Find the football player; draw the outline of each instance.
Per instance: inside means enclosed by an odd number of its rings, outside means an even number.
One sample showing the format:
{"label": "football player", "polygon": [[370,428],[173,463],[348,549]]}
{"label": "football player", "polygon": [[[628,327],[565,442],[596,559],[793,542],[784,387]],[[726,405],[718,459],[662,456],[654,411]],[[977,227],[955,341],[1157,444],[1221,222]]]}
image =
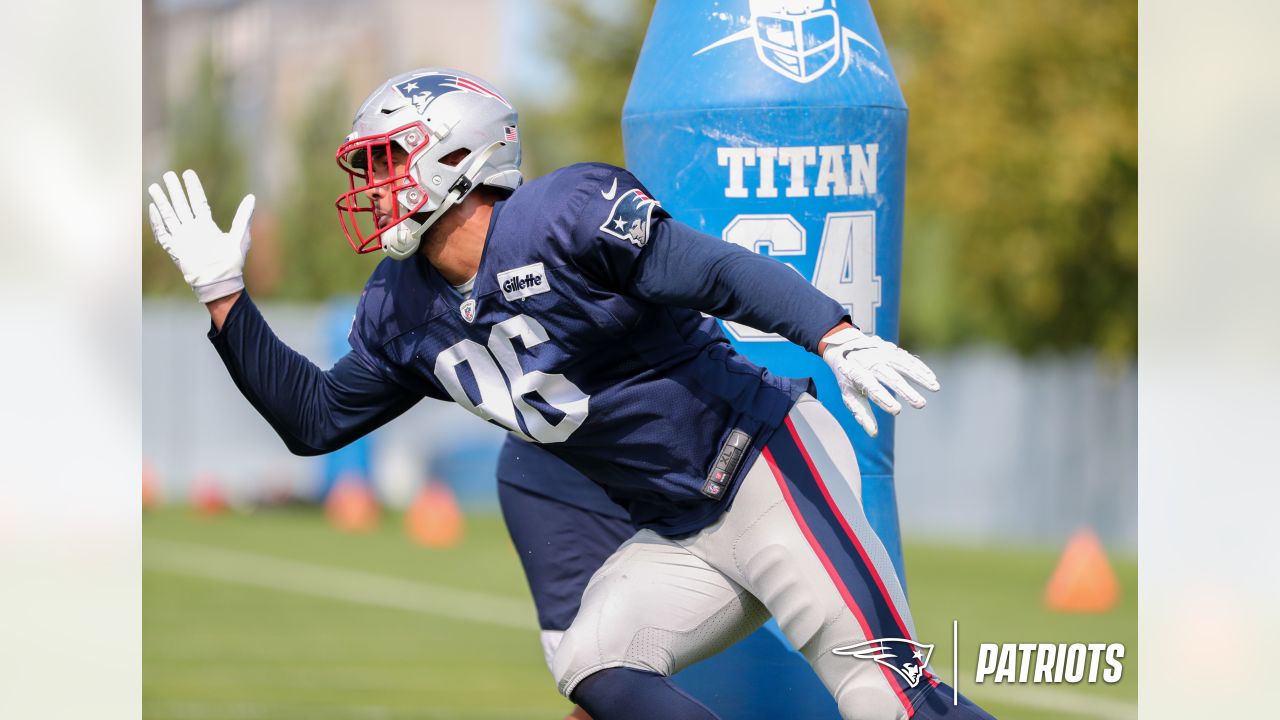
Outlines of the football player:
{"label": "football player", "polygon": [[386,252],[362,293],[349,337],[352,351],[324,371],[277,339],[244,288],[242,276],[254,199],[246,196],[226,234],[216,227],[196,173],[168,174],[149,188],[152,229],[212,316],[209,337],[238,388],[296,454],[328,453],[400,415],[424,397],[452,400],[483,419],[539,444],[605,489],[639,528],[593,575],[551,662],[559,690],[598,720],[715,717],[668,681],[671,674],[734,643],[772,615],[836,700],[843,718],[990,717],[968,701],[953,705],[951,691],[931,674],[890,559],[861,511],[856,457],[838,423],[813,396],[812,383],[777,377],[736,353],[710,315],[779,334],[825,358],[861,427],[877,433],[871,402],[891,413],[926,402],[907,380],[936,391],[935,376],[918,358],[851,325],[844,309],[783,264],[693,230],[670,217],[629,172],[606,164],[578,164],[522,184],[516,111],[491,85],[462,71],[430,67],[391,77],[365,100],[336,156],[350,183],[336,203],[343,228],[357,252]]}

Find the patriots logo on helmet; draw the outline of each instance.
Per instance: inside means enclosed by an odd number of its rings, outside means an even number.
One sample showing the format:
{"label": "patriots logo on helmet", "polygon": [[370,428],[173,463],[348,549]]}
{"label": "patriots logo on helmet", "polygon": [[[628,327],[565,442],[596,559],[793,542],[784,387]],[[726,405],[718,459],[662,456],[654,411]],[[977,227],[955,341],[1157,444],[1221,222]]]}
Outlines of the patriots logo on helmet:
{"label": "patriots logo on helmet", "polygon": [[608,217],[601,226],[600,230],[619,239],[627,240],[638,247],[644,247],[648,240],[651,218],[654,208],[661,204],[636,187],[624,193],[616,200]]}
{"label": "patriots logo on helmet", "polygon": [[454,75],[432,74],[417,75],[395,85],[397,91],[412,102],[420,114],[425,114],[427,108],[436,98],[449,93],[461,91],[468,92],[498,100],[508,107],[511,105],[499,94],[475,81],[470,79]]}
{"label": "patriots logo on helmet", "polygon": [[833,654],[871,660],[893,671],[905,680],[911,688],[916,687],[924,673],[934,646],[921,644],[912,640],[899,638],[885,638],[839,647],[832,650]]}

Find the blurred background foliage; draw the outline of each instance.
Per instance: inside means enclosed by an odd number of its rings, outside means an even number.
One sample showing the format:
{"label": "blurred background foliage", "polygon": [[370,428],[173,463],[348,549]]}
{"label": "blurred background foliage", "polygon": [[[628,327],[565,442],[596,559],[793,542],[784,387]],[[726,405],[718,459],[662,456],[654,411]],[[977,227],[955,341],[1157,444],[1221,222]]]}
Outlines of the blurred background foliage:
{"label": "blurred background foliage", "polygon": [[289,191],[280,201],[280,222],[270,235],[274,240],[269,267],[262,268],[264,277],[252,287],[272,287],[275,296],[290,299],[326,299],[338,294],[357,294],[375,266],[384,256],[381,252],[357,256],[343,239],[334,202],[338,195],[348,189],[347,176],[335,165],[334,154],[343,137],[349,132],[353,109],[348,101],[348,90],[335,81],[314,97],[303,112],[294,132],[294,175],[285,183]]}
{"label": "blurred background foliage", "polygon": [[[382,254],[356,256],[341,237],[334,200],[346,187],[346,178],[338,169],[332,156],[349,127],[352,110],[347,89],[337,80],[312,97],[293,127],[292,167],[287,168],[286,190],[271,206],[259,199],[253,220],[253,247],[246,264],[246,281],[255,296],[296,300],[323,300],[338,294],[357,294]],[[216,222],[226,229],[243,194],[251,191],[246,185],[246,153],[243,143],[235,137],[228,113],[229,79],[218,69],[211,52],[205,50],[187,96],[180,99],[172,111],[175,119],[170,151],[174,168],[199,168]],[[190,292],[165,253],[151,240],[149,226],[144,222],[143,294],[185,294]]]}
{"label": "blurred background foliage", "polygon": [[1023,352],[1091,347],[1112,358],[1132,357],[1137,347],[1137,6],[1136,2],[987,0],[979,4],[913,0],[874,4],[910,110],[902,307],[906,340],[944,346],[976,340],[997,341]]}
{"label": "blurred background foliage", "polygon": [[534,177],[575,162],[593,161],[624,165],[624,157],[621,133],[621,112],[654,4],[653,0],[616,0],[609,16],[599,12],[599,3],[588,0],[554,0],[551,6],[556,10],[542,49],[564,69],[569,80],[563,94],[552,102],[528,100],[520,107],[530,151],[525,163]]}
{"label": "blurred background foliage", "polygon": [[[172,109],[173,127],[169,156],[173,158],[172,165],[179,172],[187,168],[213,168],[217,182],[209,182],[210,174],[204,174],[202,181],[215,220],[222,227],[228,227],[247,188],[245,150],[233,132],[228,110],[231,104],[227,76],[218,66],[210,49],[206,47],[201,53],[189,86],[189,94]],[[152,239],[145,203],[143,207],[143,293],[191,293],[167,255]]]}
{"label": "blurred background foliage", "polygon": [[[903,342],[914,347],[946,347],[982,342],[1001,344],[1024,354],[1091,349],[1117,360],[1132,358],[1137,348],[1137,4],[1096,0],[946,2],[942,0],[895,0],[872,3],[910,108],[902,314]],[[618,0],[605,15],[594,0],[556,0],[544,50],[566,73],[565,91],[550,98],[523,98],[517,88],[511,93],[521,110],[527,174],[531,178],[580,159],[623,163],[620,114],[653,0]],[[332,202],[346,182],[333,164],[332,152],[347,129],[352,108],[347,90],[336,85],[316,96],[297,125],[287,192],[277,203],[278,217],[269,217],[260,202],[248,277],[258,296],[316,299],[359,289],[378,257],[354,258],[345,244],[332,241],[337,221]],[[244,155],[226,120],[225,83],[212,62],[203,62],[180,109],[172,154],[178,167],[200,166],[221,180],[208,188],[217,219],[227,222],[244,190]],[[144,293],[189,293],[146,231]]]}

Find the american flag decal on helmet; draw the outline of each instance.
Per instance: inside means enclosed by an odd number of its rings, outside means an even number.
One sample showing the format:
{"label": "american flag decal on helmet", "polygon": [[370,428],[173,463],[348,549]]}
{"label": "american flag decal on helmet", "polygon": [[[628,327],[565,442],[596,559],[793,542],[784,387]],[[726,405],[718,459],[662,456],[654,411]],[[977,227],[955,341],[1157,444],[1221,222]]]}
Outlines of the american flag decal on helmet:
{"label": "american flag decal on helmet", "polygon": [[518,142],[518,134],[516,126],[512,125],[504,126],[504,139],[508,142]]}

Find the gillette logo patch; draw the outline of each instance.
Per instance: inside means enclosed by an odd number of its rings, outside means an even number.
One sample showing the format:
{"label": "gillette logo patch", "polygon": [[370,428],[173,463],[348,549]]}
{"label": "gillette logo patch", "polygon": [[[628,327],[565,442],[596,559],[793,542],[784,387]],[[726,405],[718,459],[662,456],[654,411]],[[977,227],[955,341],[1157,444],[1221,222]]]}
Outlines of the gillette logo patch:
{"label": "gillette logo patch", "polygon": [[549,291],[550,287],[545,273],[544,264],[540,262],[529,265],[504,271],[497,274],[498,283],[506,300],[511,301],[518,300]]}

